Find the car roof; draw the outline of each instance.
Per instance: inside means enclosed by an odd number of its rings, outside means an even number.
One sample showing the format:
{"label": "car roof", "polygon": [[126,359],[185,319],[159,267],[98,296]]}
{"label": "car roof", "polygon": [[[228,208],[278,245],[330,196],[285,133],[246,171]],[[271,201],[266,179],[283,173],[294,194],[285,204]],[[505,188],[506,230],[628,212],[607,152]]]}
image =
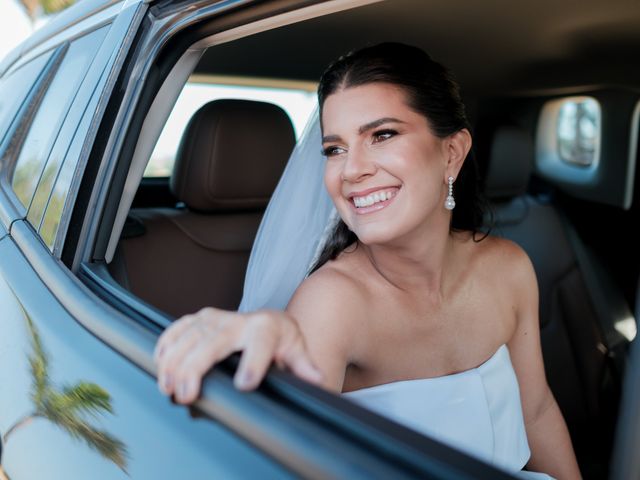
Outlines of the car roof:
{"label": "car roof", "polygon": [[[580,2],[488,0],[461,4],[444,0],[389,0],[261,33],[218,47],[205,53],[196,73],[266,77],[317,81],[323,69],[330,61],[346,51],[366,44],[392,40],[418,45],[455,72],[466,93],[485,94],[564,86],[611,84],[627,85],[640,75],[640,63],[633,61],[640,42],[640,7],[627,0],[584,0]],[[116,4],[130,5],[148,0],[83,0],[60,13],[9,54],[0,65],[0,75],[25,53],[62,31],[90,16]],[[279,56],[265,56],[260,45],[269,45],[271,50],[280,52]]]}
{"label": "car roof", "polygon": [[[625,0],[566,2],[551,0],[516,2],[509,0],[486,0],[482,2],[451,2],[447,0],[392,0],[317,18],[244,38],[226,45],[218,45],[206,53],[199,66],[199,73],[318,80],[324,66],[347,50],[382,41],[399,41],[419,46],[453,70],[467,92],[473,90],[481,93],[538,88],[608,83],[627,84],[640,75],[640,64],[633,61],[640,43],[640,10],[637,3]],[[264,56],[264,44],[280,55]]]}

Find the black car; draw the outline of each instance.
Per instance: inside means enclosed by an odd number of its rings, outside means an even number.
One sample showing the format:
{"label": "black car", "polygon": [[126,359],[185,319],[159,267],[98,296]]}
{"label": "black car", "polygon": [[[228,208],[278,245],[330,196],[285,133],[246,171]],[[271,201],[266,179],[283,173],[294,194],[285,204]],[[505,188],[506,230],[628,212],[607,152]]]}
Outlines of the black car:
{"label": "black car", "polygon": [[[539,280],[542,345],[548,381],[566,419],[584,478],[639,479],[640,417],[640,353],[634,343],[640,298],[640,250],[635,234],[640,208],[638,141],[640,110],[640,67],[634,56],[640,46],[640,4],[621,0],[570,2],[460,2],[408,0],[83,0],[63,12],[7,56],[0,69],[0,479],[119,478],[512,478],[503,472],[273,367],[258,391],[236,391],[231,380],[239,359],[234,355],[209,372],[199,401],[189,408],[175,404],[158,392],[152,353],[159,334],[175,318],[208,305],[237,309],[251,246],[270,195],[314,103],[314,89],[324,66],[344,52],[371,43],[395,41],[418,45],[456,72],[474,125],[474,152],[481,168],[484,190],[493,207],[493,232],[518,242],[531,257]],[[184,169],[184,157],[204,163]]]}

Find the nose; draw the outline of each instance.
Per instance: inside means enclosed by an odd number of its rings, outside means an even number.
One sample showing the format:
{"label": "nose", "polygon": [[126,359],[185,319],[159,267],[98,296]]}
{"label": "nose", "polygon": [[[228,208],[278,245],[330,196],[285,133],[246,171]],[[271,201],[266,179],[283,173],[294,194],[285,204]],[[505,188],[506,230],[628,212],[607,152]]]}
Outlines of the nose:
{"label": "nose", "polygon": [[377,167],[376,163],[373,160],[363,149],[357,148],[351,148],[346,156],[346,159],[343,165],[341,176],[342,180],[352,183],[357,183],[375,174]]}

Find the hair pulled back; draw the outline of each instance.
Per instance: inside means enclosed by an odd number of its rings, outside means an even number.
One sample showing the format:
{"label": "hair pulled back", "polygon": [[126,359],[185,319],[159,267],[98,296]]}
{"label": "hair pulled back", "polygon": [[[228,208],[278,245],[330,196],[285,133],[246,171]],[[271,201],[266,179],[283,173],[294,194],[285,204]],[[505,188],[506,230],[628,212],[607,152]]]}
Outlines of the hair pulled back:
{"label": "hair pulled back", "polygon": [[[463,129],[471,130],[461,98],[459,87],[452,74],[442,65],[434,60],[424,51],[416,47],[398,43],[387,42],[353,51],[339,58],[329,66],[322,75],[318,87],[318,99],[321,112],[327,97],[341,89],[373,83],[385,83],[397,86],[404,91],[409,107],[426,118],[433,134],[440,138],[445,138]],[[484,212],[484,199],[480,196],[477,164],[471,151],[459,172],[455,185],[456,208],[452,211],[451,230],[471,230],[475,235],[482,224]],[[328,261],[335,259],[347,246],[358,242],[358,238],[340,219],[328,239],[311,271],[315,271]]]}

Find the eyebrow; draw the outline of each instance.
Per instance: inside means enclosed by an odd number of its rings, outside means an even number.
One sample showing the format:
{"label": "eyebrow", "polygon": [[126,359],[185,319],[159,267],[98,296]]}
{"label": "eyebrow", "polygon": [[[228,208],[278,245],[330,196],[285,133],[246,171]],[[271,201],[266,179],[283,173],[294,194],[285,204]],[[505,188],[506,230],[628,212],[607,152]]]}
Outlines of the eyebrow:
{"label": "eyebrow", "polygon": [[[372,129],[374,129],[384,124],[389,123],[407,123],[403,121],[393,117],[384,117],[362,125],[358,129],[358,133],[362,134]],[[336,142],[342,139],[339,135],[327,135],[322,138],[322,143],[331,142]]]}

